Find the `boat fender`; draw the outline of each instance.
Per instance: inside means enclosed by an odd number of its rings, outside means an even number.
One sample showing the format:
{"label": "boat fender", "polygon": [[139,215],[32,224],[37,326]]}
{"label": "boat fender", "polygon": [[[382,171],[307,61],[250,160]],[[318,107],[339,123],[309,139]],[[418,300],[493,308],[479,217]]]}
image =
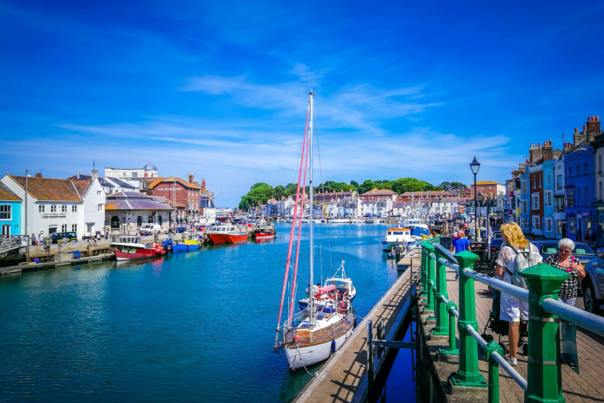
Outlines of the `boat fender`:
{"label": "boat fender", "polygon": [[356,318],[354,319],[353,328],[355,328],[357,327],[357,319]]}
{"label": "boat fender", "polygon": [[330,356],[336,352],[336,343],[334,338],[331,343],[331,347]]}

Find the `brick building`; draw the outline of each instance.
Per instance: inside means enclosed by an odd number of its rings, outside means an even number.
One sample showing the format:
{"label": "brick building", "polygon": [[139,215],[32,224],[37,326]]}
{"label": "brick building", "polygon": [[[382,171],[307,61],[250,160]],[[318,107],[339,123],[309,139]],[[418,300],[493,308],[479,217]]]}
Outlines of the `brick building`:
{"label": "brick building", "polygon": [[393,202],[396,201],[398,195],[395,191],[384,189],[374,189],[360,195],[361,200],[366,201],[376,201],[384,197],[391,198]]}
{"label": "brick building", "polygon": [[[505,185],[494,181],[477,181],[476,186],[478,194],[482,194],[486,198],[491,198],[495,199],[496,195],[505,194]],[[473,183],[470,187],[471,191],[470,198],[473,198],[476,191]]]}
{"label": "brick building", "polygon": [[416,192],[406,192],[398,196],[398,201],[409,201],[421,199],[429,199],[434,202],[445,198],[449,198],[453,196],[450,192],[446,191],[418,191]]}
{"label": "brick building", "polygon": [[201,186],[194,181],[193,174],[189,174],[189,182],[179,177],[158,178],[150,184],[148,188],[153,196],[162,196],[170,201],[170,205],[175,211],[172,218],[173,223],[179,224],[188,223],[193,223],[199,221],[200,206]]}

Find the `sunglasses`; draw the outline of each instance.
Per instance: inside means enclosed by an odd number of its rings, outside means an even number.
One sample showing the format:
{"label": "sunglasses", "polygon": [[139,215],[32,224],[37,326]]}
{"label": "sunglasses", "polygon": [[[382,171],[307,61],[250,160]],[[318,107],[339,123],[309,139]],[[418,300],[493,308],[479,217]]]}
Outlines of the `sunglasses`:
{"label": "sunglasses", "polygon": [[560,249],[560,252],[565,253],[570,253],[572,252],[568,249]]}

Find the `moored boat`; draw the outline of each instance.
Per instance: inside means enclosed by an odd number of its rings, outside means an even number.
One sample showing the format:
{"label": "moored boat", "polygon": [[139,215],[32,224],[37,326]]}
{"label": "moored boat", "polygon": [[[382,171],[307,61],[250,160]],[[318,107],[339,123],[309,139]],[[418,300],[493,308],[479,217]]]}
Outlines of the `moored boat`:
{"label": "moored boat", "polygon": [[[296,288],[299,248],[295,254],[295,264],[293,268],[293,277],[292,294],[288,308],[288,317],[283,324],[283,329],[280,328],[284,299],[287,288],[295,226],[292,222],[289,242],[285,276],[283,285],[275,345],[275,350],[283,349],[287,358],[289,366],[292,370],[304,368],[327,359],[342,345],[353,332],[355,320],[350,299],[341,309],[337,309],[338,301],[334,295],[335,312],[320,312],[321,305],[316,301],[315,287],[310,286],[308,307],[301,312],[293,313]],[[310,162],[308,171],[309,177],[309,205],[313,207],[313,154],[312,147],[314,112],[314,95],[311,89],[309,96],[309,101],[307,119],[307,128],[304,139],[293,216],[296,217],[300,196],[300,189],[305,189],[306,181],[306,166],[305,159]],[[314,252],[314,229],[313,208],[310,208],[309,229],[309,284],[313,286]],[[335,291],[335,285],[328,285],[329,292]],[[298,246],[300,243],[301,232],[298,226]],[[305,166],[303,182],[302,180],[302,166]]]}
{"label": "moored boat", "polygon": [[403,246],[405,249],[416,244],[416,240],[411,234],[411,230],[408,228],[388,228],[387,232],[382,241],[383,251],[391,251],[395,247],[399,246]]}
{"label": "moored boat", "polygon": [[223,224],[221,225],[214,225],[206,228],[205,233],[210,239],[214,245],[227,244],[247,243],[248,234],[247,229],[238,225],[230,224]]}
{"label": "moored boat", "polygon": [[110,244],[118,261],[142,259],[151,258],[164,255],[166,252],[164,248],[157,244],[141,244],[141,237],[137,236],[119,236],[118,241]]}

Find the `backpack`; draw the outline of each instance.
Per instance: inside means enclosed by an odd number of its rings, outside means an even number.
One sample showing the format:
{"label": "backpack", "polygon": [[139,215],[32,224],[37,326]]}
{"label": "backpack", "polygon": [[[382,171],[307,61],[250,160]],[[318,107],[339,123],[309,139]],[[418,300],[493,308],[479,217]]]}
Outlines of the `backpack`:
{"label": "backpack", "polygon": [[527,289],[527,286],[524,278],[520,274],[521,272],[530,267],[537,265],[540,261],[541,256],[537,253],[531,251],[531,243],[522,251],[518,251],[516,248],[512,247],[517,256],[515,260],[515,272],[513,273],[506,269],[506,270],[510,276],[512,285],[522,288]]}

